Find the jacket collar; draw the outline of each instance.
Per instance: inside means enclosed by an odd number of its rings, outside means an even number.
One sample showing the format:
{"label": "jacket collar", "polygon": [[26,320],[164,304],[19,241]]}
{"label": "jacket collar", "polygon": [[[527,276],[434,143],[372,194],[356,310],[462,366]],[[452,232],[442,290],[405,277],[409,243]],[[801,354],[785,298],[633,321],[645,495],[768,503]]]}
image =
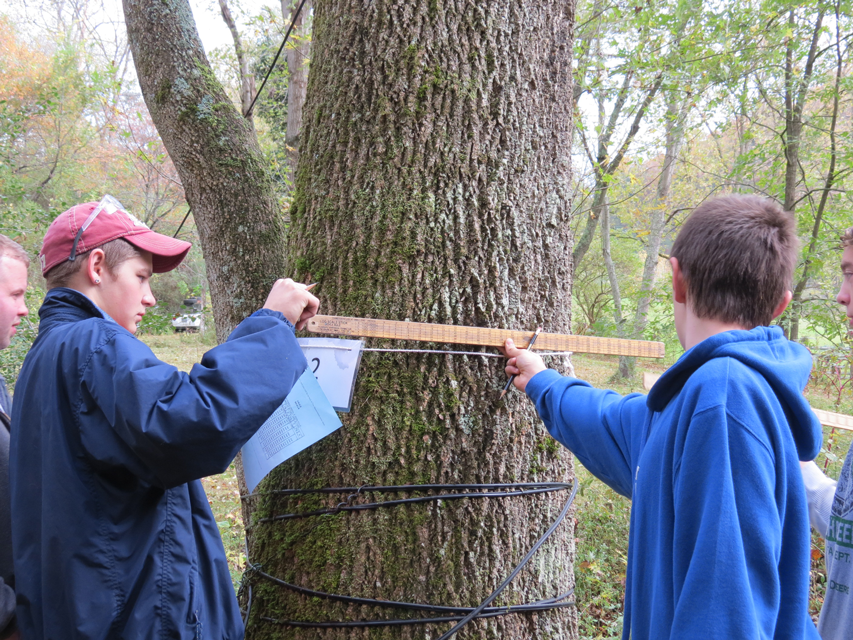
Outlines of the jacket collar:
{"label": "jacket collar", "polygon": [[75,290],[67,288],[54,288],[47,292],[43,303],[39,310],[40,321],[39,326],[39,335],[42,335],[58,324],[70,322],[76,322],[92,318],[111,319],[85,295]]}

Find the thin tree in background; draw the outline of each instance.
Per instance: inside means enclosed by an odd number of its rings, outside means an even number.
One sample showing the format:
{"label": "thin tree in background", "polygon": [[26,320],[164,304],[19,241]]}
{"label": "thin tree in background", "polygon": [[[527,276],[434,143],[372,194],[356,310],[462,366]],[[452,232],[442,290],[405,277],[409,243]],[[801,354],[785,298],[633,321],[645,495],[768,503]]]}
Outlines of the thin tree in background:
{"label": "thin tree in background", "polygon": [[241,38],[236,23],[233,18],[227,0],[219,0],[220,11],[222,16],[232,35],[238,67],[238,74],[240,81],[240,91],[241,113],[251,121],[252,115],[249,110],[255,95],[255,83],[254,74],[249,72],[249,60],[245,53]]}
{"label": "thin tree in background", "polygon": [[286,50],[286,57],[288,76],[286,143],[291,166],[295,168],[298,158],[299,135],[302,129],[303,113],[306,98],[311,45],[309,16],[312,9],[312,2],[307,0],[298,14],[299,0],[281,0],[282,15],[287,24],[293,21],[294,31],[291,37],[292,43]]}

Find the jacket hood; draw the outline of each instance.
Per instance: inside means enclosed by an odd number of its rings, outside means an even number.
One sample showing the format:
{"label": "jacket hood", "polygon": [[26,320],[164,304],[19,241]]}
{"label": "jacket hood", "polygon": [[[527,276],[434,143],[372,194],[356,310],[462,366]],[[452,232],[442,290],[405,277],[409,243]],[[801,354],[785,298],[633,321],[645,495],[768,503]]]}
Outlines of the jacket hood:
{"label": "jacket hood", "polygon": [[803,394],[812,369],[812,356],[806,348],[799,344],[788,340],[779,326],[727,331],[710,337],[696,345],[682,355],[676,363],[661,376],[648,395],[647,405],[651,411],[662,411],[667,405],[682,389],[691,375],[700,367],[714,358],[733,358],[761,374],[767,381],[786,413],[798,452],[801,460],[811,460],[818,454],[822,440],[822,432],[820,424]]}

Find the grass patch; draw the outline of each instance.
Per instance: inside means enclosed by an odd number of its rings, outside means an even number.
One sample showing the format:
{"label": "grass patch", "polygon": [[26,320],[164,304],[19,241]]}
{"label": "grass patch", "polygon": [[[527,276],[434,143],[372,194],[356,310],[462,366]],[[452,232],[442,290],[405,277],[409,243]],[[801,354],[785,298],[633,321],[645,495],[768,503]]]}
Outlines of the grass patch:
{"label": "grass patch", "polygon": [[578,462],[575,473],[580,486],[576,502],[576,554],[574,567],[576,580],[575,598],[579,614],[579,638],[621,638],[623,606],[627,565],[628,533],[631,501],[617,493],[598,480]]}

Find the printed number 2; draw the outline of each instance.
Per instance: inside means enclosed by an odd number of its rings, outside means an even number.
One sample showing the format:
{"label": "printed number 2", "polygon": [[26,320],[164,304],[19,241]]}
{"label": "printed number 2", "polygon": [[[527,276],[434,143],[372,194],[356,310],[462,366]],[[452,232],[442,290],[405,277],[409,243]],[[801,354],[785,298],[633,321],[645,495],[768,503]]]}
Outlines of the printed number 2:
{"label": "printed number 2", "polygon": [[316,364],[313,369],[313,373],[316,374],[317,370],[319,369],[320,363],[320,362],[319,358],[314,358],[310,361],[313,363],[317,363]]}

